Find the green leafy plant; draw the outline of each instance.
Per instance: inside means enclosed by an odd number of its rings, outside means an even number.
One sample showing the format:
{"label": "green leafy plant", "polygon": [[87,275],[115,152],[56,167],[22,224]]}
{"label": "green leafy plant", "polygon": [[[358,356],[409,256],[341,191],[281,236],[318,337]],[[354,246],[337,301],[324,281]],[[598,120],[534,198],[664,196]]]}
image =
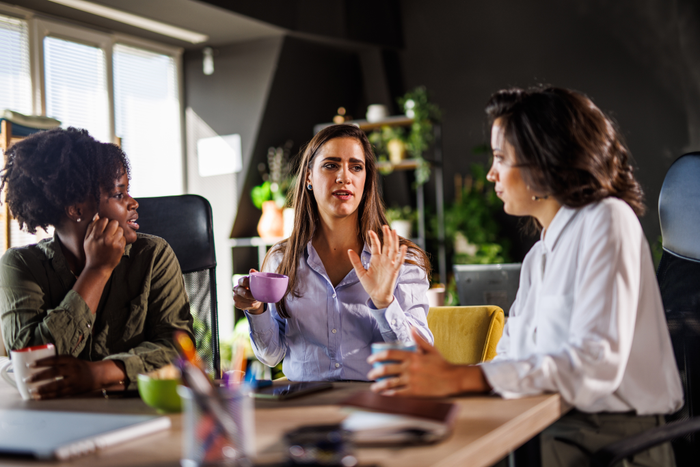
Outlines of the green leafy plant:
{"label": "green leafy plant", "polygon": [[[424,86],[420,86],[398,99],[398,103],[404,110],[406,116],[413,119],[410,128],[385,126],[373,131],[369,135],[370,142],[374,145],[378,160],[382,162],[389,160],[389,153],[388,146],[390,141],[398,140],[404,143],[409,156],[417,161],[417,167],[415,173],[416,185],[422,185],[428,181],[430,174],[430,165],[424,158],[424,154],[429,148],[434,139],[433,132],[433,124],[441,119],[441,113],[436,104],[430,102],[427,90]],[[391,167],[382,168],[382,173],[391,173]]]}
{"label": "green leafy plant", "polygon": [[[250,331],[249,324],[247,318],[240,318],[234,327],[234,331],[230,337],[220,343],[220,351],[222,372],[231,369],[233,360],[237,351],[244,351],[244,359],[248,361],[248,367],[252,361],[258,361],[253,351],[249,335]],[[282,361],[278,365],[271,369],[272,379],[276,379],[284,376],[282,369]]]}
{"label": "green leafy plant", "polygon": [[293,142],[289,140],[282,146],[277,148],[273,147],[269,148],[267,156],[267,164],[261,163],[257,166],[263,180],[262,184],[254,187],[251,191],[251,198],[253,203],[258,209],[262,209],[262,204],[267,201],[274,200],[279,208],[285,207],[287,200],[287,191],[293,184],[293,180],[290,174],[289,157]]}
{"label": "green leafy plant", "polygon": [[[502,202],[496,195],[491,185],[486,179],[487,169],[481,164],[472,164],[470,174],[465,177],[457,177],[458,182],[456,187],[455,201],[447,205],[445,209],[445,231],[448,253],[452,253],[453,264],[492,264],[509,262],[510,241],[500,235],[500,227],[494,216],[502,210]],[[433,217],[431,221],[431,232],[437,232],[437,220]]]}

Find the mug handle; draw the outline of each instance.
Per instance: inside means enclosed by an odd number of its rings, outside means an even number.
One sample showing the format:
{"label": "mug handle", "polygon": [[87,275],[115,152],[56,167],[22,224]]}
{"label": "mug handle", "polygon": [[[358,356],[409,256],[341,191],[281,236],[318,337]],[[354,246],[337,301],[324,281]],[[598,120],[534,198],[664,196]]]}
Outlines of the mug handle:
{"label": "mug handle", "polygon": [[9,359],[4,362],[0,363],[0,373],[3,379],[8,383],[14,387],[17,388],[17,386],[16,382],[13,378],[9,376],[8,371],[12,364],[11,359],[10,361]]}

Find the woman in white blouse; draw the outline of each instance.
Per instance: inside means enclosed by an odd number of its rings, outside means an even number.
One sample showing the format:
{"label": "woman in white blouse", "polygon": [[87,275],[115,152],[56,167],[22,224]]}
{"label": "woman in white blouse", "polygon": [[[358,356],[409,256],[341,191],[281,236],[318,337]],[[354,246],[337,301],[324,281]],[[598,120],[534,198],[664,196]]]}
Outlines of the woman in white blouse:
{"label": "woman in white blouse", "polygon": [[[636,215],[643,214],[642,189],[634,177],[629,155],[613,122],[583,94],[559,88],[537,88],[529,90],[514,89],[501,91],[492,96],[486,110],[492,124],[493,164],[488,175],[508,214],[529,217],[542,236],[523,260],[520,286],[494,360],[476,367],[448,364],[435,349],[416,336],[421,353],[390,351],[371,356],[368,361],[393,360],[399,363],[381,366],[367,375],[372,379],[395,374],[374,384],[372,390],[388,395],[438,396],[491,390],[507,399],[548,392],[556,392],[576,408],[542,434],[542,465],[576,465],[587,462],[586,454],[623,437],[664,423],[663,415],[679,410],[684,400],[648,244]],[[632,465],[673,465],[673,455],[668,444],[641,454]]]}

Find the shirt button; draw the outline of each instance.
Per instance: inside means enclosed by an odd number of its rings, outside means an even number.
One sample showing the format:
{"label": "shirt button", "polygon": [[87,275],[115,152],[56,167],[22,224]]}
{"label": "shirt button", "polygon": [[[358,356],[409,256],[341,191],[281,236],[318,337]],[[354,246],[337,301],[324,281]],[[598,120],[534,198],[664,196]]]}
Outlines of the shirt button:
{"label": "shirt button", "polygon": [[332,333],[334,334],[338,332],[337,331],[336,329],[332,329]]}
{"label": "shirt button", "polygon": [[338,368],[340,367],[340,363],[335,363],[335,367]]}
{"label": "shirt button", "polygon": [[336,293],[333,293],[332,297],[335,298],[336,298]]}
{"label": "shirt button", "polygon": [[395,319],[392,320],[392,325],[396,325],[397,324],[397,320]]}

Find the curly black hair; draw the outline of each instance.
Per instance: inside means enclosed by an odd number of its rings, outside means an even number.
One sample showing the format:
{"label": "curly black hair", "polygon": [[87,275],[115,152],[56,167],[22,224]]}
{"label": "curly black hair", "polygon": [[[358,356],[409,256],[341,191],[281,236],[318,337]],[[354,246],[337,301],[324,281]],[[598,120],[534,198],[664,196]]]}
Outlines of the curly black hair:
{"label": "curly black hair", "polygon": [[36,133],[13,145],[7,152],[7,163],[0,175],[0,190],[6,189],[6,200],[12,214],[18,221],[21,227],[25,226],[30,233],[35,233],[38,226],[47,231],[49,225],[55,226],[61,223],[66,207],[87,201],[91,195],[99,206],[100,188],[111,189],[116,180],[124,174],[130,175],[130,167],[127,157],[119,147],[113,144],[99,142],[89,135],[87,131],[70,127],[66,129],[59,128]]}

